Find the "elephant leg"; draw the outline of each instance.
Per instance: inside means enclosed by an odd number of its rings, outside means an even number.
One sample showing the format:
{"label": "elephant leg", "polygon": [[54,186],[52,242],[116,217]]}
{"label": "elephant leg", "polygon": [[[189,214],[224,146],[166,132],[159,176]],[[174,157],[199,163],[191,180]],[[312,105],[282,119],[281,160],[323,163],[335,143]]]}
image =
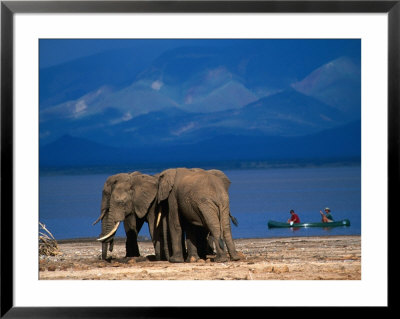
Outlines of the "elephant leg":
{"label": "elephant leg", "polygon": [[163,237],[162,239],[163,233],[161,227],[161,226],[156,229],[155,229],[153,235],[154,233],[153,240],[153,244],[155,255],[156,260],[161,261],[159,260],[163,260],[163,245],[162,247],[163,241]]}
{"label": "elephant leg", "polygon": [[198,233],[196,227],[191,225],[186,225],[188,226],[185,226],[186,237],[187,253],[186,262],[190,262],[193,258],[196,262],[200,258],[198,254],[198,241],[199,243],[198,237]]}
{"label": "elephant leg", "polygon": [[169,260],[170,256],[170,251],[172,251],[171,243],[170,242],[169,238],[167,216],[164,215],[162,218],[162,245],[163,249],[161,251],[161,260]]}
{"label": "elephant leg", "polygon": [[161,252],[162,248],[161,245],[162,237],[161,239],[162,233],[162,229],[161,225],[157,225],[157,220],[159,212],[161,212],[161,206],[158,205],[154,202],[151,206],[148,213],[146,219],[147,217],[148,226],[152,241],[154,249],[155,255],[156,260],[161,260]]}
{"label": "elephant leg", "polygon": [[186,238],[186,234],[183,230],[182,233],[181,242],[182,248],[181,248],[183,253],[183,257],[185,261],[186,260],[188,255],[187,251]]}
{"label": "elephant leg", "polygon": [[184,257],[183,253],[182,240],[183,235],[178,214],[178,207],[176,199],[174,196],[170,196],[168,200],[169,206],[168,223],[171,242],[172,252],[172,256],[170,256],[169,261],[178,263],[179,262],[184,262]]}
{"label": "elephant leg", "polygon": [[230,216],[229,205],[228,208],[222,211],[221,214],[221,219],[222,224],[224,241],[225,241],[230,258],[235,261],[240,260],[240,258],[237,252],[233,241],[230,223],[230,219],[229,214]]}
{"label": "elephant leg", "polygon": [[211,234],[209,237],[209,230],[203,227],[198,227],[197,238],[197,250],[200,258],[205,259],[207,258],[207,255],[212,255],[214,254],[213,241]]}
{"label": "elephant leg", "polygon": [[218,262],[224,262],[228,261],[228,258],[223,248],[222,246],[221,248],[221,242],[219,238],[220,238],[220,231],[213,230],[215,231],[211,231],[211,233],[215,232],[215,235],[213,235],[214,239],[214,244],[216,248],[216,254],[215,261]]}
{"label": "elephant leg", "polygon": [[137,240],[138,233],[137,224],[143,224],[143,221],[137,220],[136,216],[134,214],[130,214],[124,221],[124,226],[127,238],[126,239],[126,257],[136,257],[140,256]]}
{"label": "elephant leg", "polygon": [[210,200],[208,200],[203,202],[201,206],[199,206],[201,213],[203,217],[207,227],[211,233],[211,234],[214,239],[214,241],[216,252],[215,262],[224,262],[228,260],[226,253],[224,252],[222,239],[221,226],[220,221],[218,217],[219,213],[219,208]]}
{"label": "elephant leg", "polygon": [[206,242],[207,240],[206,249],[206,255],[213,255],[215,254],[214,249],[214,240],[212,235],[208,232],[206,236]]}
{"label": "elephant leg", "polygon": [[[191,226],[193,234],[191,243],[186,240],[186,241],[188,245],[188,253],[192,256],[193,256],[200,259],[206,259],[208,254],[209,255],[213,254],[213,248],[209,245],[208,238],[208,233],[209,233],[208,229],[204,228],[204,226],[195,226]],[[189,246],[192,242],[192,247]],[[193,253],[189,252],[193,250]]]}
{"label": "elephant leg", "polygon": [[167,216],[163,213],[160,222],[160,224],[155,228],[154,233],[153,246],[154,244],[155,254],[156,260],[160,261],[163,260],[169,260],[169,252],[170,250],[168,236],[168,229]]}

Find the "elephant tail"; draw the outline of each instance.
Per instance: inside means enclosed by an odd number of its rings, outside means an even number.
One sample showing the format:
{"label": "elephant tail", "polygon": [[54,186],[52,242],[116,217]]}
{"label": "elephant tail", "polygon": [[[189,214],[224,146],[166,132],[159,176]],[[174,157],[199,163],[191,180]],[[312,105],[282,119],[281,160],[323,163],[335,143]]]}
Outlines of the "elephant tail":
{"label": "elephant tail", "polygon": [[233,223],[236,227],[238,226],[238,222],[236,218],[234,217],[229,213],[229,215]]}

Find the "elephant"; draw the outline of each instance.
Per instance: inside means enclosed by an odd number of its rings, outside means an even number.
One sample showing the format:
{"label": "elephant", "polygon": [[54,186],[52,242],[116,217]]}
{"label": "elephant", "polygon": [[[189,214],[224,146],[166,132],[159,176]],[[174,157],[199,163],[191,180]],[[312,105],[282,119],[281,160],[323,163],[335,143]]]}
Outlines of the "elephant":
{"label": "elephant", "polygon": [[[188,251],[187,256],[187,260],[190,260],[190,258],[194,258],[196,260],[200,259],[205,259],[207,255],[214,255],[214,239],[209,230],[202,226],[187,225],[186,228],[190,227],[190,232],[186,231],[189,235],[186,241]],[[194,172],[207,172],[216,176],[221,179],[221,183],[222,182],[227,193],[228,193],[229,187],[231,183],[229,179],[222,171],[216,169],[206,170],[199,168],[191,168],[190,170]],[[230,218],[235,226],[239,226],[237,220],[229,213]]]}
{"label": "elephant", "polygon": [[197,250],[196,244],[198,240],[198,232],[195,231],[196,227],[200,226],[210,233],[214,241],[214,245],[216,250],[216,256],[215,261],[222,262],[229,260],[224,252],[224,242],[226,244],[231,260],[240,260],[233,241],[230,224],[230,213],[228,189],[230,184],[230,180],[222,171],[216,170],[212,170],[206,171],[202,169],[175,168],[165,170],[159,174],[157,197],[158,204],[164,201],[168,201],[168,226],[171,243],[172,254],[169,258],[169,262],[184,262],[184,255],[181,242],[182,239],[183,229],[186,233],[186,241],[188,248],[188,258],[193,257],[198,258]]}
{"label": "elephant", "polygon": [[[193,226],[189,229],[192,235],[186,241],[187,245],[185,245],[185,237],[182,232],[182,251],[185,259],[189,261],[191,257],[195,257],[195,260],[201,259],[206,259],[206,255],[213,255],[214,251],[213,247],[214,245],[212,236],[208,230],[201,226]],[[168,213],[168,204],[166,201],[162,201],[160,207],[160,213],[162,213],[161,223],[163,228],[158,234],[163,234],[164,237],[160,236],[161,246],[163,258],[166,260],[168,260],[172,250],[170,237],[168,231],[168,219],[167,221]]]}
{"label": "elephant", "polygon": [[144,222],[148,222],[149,230],[154,246],[156,254],[156,259],[163,259],[162,253],[160,237],[162,237],[160,233],[160,227],[156,227],[156,210],[159,208],[155,199],[158,187],[158,177],[144,174],[136,171],[132,173],[121,173],[109,176],[104,184],[102,193],[101,212],[100,217],[93,223],[94,225],[101,220],[102,224],[102,230],[98,239],[102,244],[102,259],[107,259],[107,249],[109,244],[109,250],[113,251],[114,237],[119,225],[123,220],[126,236],[126,257],[136,257],[140,255],[137,239],[138,234],[142,227]]}

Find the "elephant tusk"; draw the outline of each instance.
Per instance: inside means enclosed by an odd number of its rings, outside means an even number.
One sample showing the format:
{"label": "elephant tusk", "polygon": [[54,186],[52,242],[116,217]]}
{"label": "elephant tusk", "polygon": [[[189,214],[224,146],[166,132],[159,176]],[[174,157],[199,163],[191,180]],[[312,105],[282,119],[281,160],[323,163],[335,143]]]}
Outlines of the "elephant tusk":
{"label": "elephant tusk", "polygon": [[156,225],[156,229],[158,227],[160,222],[161,216],[161,210],[158,214]]}
{"label": "elephant tusk", "polygon": [[120,223],[121,222],[117,222],[113,229],[106,235],[96,240],[99,241],[104,241],[106,240],[115,234],[117,230]]}
{"label": "elephant tusk", "polygon": [[94,225],[96,225],[99,221],[103,219],[105,215],[105,210],[100,216],[93,224]]}

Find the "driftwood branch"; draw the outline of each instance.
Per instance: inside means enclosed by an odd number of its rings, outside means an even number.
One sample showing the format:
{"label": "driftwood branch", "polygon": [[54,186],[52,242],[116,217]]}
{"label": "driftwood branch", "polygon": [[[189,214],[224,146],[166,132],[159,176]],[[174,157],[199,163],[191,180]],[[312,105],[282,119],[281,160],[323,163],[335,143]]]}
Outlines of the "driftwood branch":
{"label": "driftwood branch", "polygon": [[60,254],[59,248],[56,240],[49,230],[47,229],[45,225],[40,222],[39,223],[39,255],[54,256]]}

